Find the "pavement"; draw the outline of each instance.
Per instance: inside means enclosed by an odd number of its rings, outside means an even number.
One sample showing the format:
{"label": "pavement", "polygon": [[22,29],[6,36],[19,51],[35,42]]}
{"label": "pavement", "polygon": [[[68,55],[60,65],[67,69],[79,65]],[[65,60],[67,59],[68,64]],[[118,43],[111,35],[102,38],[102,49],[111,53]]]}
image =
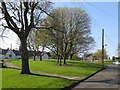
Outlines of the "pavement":
{"label": "pavement", "polygon": [[79,83],[79,84],[72,89],[73,90],[77,90],[75,89],[80,90],[81,90],[84,89],[82,90],[89,88],[90,89],[91,88],[95,89],[93,88],[116,88],[118,90],[119,89],[120,90],[120,74],[118,70],[120,69],[120,66],[118,65],[107,65],[107,67],[105,69],[91,77],[84,81]]}

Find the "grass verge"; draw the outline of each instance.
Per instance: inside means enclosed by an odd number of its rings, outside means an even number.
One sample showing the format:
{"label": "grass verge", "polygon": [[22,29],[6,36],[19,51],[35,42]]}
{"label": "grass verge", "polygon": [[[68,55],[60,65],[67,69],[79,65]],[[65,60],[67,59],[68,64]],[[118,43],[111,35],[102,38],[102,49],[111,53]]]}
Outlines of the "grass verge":
{"label": "grass verge", "polygon": [[[39,70],[45,72],[58,74],[70,76],[87,76],[93,73],[94,73],[100,69],[101,69],[101,65],[98,61],[98,63],[83,61],[78,61],[68,60],[67,63],[69,65],[65,66],[60,66],[56,65],[56,60],[46,60],[40,61],[38,60],[34,61],[30,59],[29,61],[30,63],[30,69],[33,70]],[[18,66],[21,66],[21,60],[11,60],[9,61]]]}
{"label": "grass verge", "polygon": [[2,68],[0,68],[0,90],[1,90],[2,86]]}
{"label": "grass verge", "polygon": [[11,69],[4,68],[2,71],[2,86],[3,90],[5,88],[63,88],[70,85],[75,82],[76,82],[76,81],[64,79],[63,78],[59,78],[47,76],[39,75],[40,74],[27,75],[23,75],[19,74],[20,72],[19,70]]}

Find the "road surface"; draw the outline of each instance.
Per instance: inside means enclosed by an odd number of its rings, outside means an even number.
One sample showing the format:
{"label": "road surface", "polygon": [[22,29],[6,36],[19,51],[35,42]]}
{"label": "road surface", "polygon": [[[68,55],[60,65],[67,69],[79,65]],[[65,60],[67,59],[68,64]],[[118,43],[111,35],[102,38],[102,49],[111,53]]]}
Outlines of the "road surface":
{"label": "road surface", "polygon": [[120,72],[118,71],[120,68],[120,66],[116,65],[109,65],[105,68],[107,69],[105,69],[95,75],[84,81],[80,83],[75,87],[71,90],[77,90],[75,89],[82,90],[84,87],[84,89],[87,88],[85,89],[90,88],[117,88],[117,90],[120,90]]}

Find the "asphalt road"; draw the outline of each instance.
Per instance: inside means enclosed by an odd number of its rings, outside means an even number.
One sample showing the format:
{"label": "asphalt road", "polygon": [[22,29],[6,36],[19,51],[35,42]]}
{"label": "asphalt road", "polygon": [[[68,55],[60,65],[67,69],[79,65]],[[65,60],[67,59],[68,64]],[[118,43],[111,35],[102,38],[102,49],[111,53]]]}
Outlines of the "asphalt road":
{"label": "asphalt road", "polygon": [[89,88],[99,88],[97,89],[102,88],[117,88],[117,90],[120,90],[120,70],[119,72],[120,66],[116,65],[109,65],[106,67],[107,68],[103,70],[95,75],[80,83],[75,87],[71,90],[77,90],[75,89],[82,90],[82,88],[86,89]]}

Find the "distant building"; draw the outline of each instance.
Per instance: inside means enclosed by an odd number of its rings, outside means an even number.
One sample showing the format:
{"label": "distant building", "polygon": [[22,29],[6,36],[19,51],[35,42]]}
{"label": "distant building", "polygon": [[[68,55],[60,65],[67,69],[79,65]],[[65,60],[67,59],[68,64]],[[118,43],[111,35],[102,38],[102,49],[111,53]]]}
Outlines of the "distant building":
{"label": "distant building", "polygon": [[89,54],[84,54],[84,58],[83,56],[84,60],[92,61],[96,61],[101,60],[97,57],[93,56],[93,54],[91,53]]}
{"label": "distant building", "polygon": [[[0,58],[7,58],[20,59],[21,57],[20,52],[17,50],[5,49],[1,49],[0,47]],[[43,53],[42,59],[50,59],[51,57],[50,53],[48,52],[44,52],[44,55]],[[34,51],[29,51],[29,58],[33,58],[34,53],[32,52]],[[39,53],[41,52],[37,52],[36,57],[37,58],[41,57],[39,55]]]}

